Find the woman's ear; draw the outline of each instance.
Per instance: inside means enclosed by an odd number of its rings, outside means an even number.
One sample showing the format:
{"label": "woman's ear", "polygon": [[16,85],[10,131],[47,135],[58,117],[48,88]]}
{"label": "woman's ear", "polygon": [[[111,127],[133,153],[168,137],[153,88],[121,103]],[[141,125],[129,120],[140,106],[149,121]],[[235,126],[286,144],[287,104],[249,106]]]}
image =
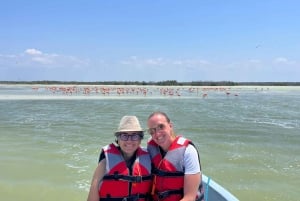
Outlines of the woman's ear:
{"label": "woman's ear", "polygon": [[173,128],[173,123],[171,122],[170,121],[169,125],[172,130]]}

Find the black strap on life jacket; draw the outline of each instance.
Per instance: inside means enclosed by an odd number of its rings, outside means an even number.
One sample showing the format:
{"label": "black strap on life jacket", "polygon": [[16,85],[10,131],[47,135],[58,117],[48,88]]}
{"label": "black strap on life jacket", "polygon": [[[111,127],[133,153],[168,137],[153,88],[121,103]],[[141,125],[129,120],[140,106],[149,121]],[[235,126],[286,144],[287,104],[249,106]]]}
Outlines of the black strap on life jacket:
{"label": "black strap on life jacket", "polygon": [[125,197],[112,197],[109,195],[108,194],[106,198],[100,198],[99,201],[138,201],[140,199],[144,199],[149,200],[147,199],[151,196],[150,195],[144,194],[135,194],[137,195],[133,195]]}
{"label": "black strap on life jacket", "polygon": [[158,200],[162,200],[167,197],[171,195],[178,194],[181,196],[183,196],[183,189],[179,189],[177,190],[168,190],[160,192],[156,192],[155,194],[157,195],[158,199]]}
{"label": "black strap on life jacket", "polygon": [[184,176],[184,172],[174,171],[175,172],[170,172],[162,170],[155,168],[152,170],[152,173],[155,175],[165,177],[163,176],[168,177],[168,176],[172,177],[177,176],[179,177],[180,176]]}
{"label": "black strap on life jacket", "polygon": [[123,175],[117,173],[119,172],[116,172],[112,175],[107,175],[103,176],[103,180],[123,180],[136,183],[141,183],[143,181],[147,180],[151,180],[152,178],[152,176],[151,175],[143,176],[139,176]]}

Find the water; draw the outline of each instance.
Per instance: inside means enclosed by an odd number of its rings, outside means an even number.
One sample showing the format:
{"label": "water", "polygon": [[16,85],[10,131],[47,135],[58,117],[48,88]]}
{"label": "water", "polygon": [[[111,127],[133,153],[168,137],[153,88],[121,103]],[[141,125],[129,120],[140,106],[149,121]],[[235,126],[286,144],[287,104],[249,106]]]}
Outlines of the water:
{"label": "water", "polygon": [[105,145],[114,141],[113,133],[123,115],[137,115],[143,127],[146,127],[146,120],[149,114],[156,110],[163,110],[169,115],[175,126],[176,131],[193,140],[199,149],[202,165],[203,173],[210,177],[232,193],[241,200],[299,200],[300,168],[300,87],[233,87],[229,88],[149,87],[142,86],[124,87],[127,91],[120,92],[118,87],[110,86],[109,94],[90,86],[88,91],[86,86],[76,86],[76,90],[71,93],[59,88],[49,90],[48,86],[26,86],[0,85],[0,188],[1,200],[9,201],[22,200],[34,201],[67,200],[78,201],[86,200],[90,182],[94,170],[97,164],[100,148]]}

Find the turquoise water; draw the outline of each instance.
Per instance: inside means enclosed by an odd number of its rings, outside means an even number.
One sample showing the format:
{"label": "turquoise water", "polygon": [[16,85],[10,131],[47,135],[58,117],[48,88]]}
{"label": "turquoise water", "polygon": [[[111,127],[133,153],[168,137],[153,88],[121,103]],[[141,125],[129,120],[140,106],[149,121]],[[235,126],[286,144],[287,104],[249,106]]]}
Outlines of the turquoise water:
{"label": "turquoise water", "polygon": [[91,178],[97,163],[100,148],[114,140],[113,133],[123,115],[137,115],[144,128],[149,114],[156,110],[162,110],[168,114],[175,125],[175,130],[194,141],[200,151],[203,173],[210,177],[232,193],[241,200],[299,200],[300,168],[300,87],[262,87],[200,88],[178,87],[169,88],[136,86],[120,88],[112,86],[109,93],[103,93],[99,88],[82,86],[76,86],[76,90],[71,93],[61,89],[50,90],[47,86],[40,86],[36,87],[28,86],[0,85],[0,92],[0,191],[1,199],[6,201],[25,200],[31,201],[40,200],[70,200],[74,201],[86,200]]}

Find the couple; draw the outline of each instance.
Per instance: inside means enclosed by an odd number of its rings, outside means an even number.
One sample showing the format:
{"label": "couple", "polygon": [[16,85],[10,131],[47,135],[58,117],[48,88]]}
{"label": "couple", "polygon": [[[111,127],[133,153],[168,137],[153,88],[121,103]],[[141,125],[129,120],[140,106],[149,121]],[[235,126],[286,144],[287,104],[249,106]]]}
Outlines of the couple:
{"label": "couple", "polygon": [[164,112],[158,111],[151,114],[148,118],[147,124],[149,133],[151,137],[147,144],[147,150],[140,147],[141,141],[144,136],[143,131],[136,116],[125,116],[121,119],[118,131],[115,133],[117,145],[111,144],[104,147],[101,152],[98,165],[94,173],[87,201],[147,201],[151,200],[156,201],[185,201],[204,200],[203,189],[201,183],[201,167],[198,152],[191,141],[175,134],[172,123],[167,115]]}

